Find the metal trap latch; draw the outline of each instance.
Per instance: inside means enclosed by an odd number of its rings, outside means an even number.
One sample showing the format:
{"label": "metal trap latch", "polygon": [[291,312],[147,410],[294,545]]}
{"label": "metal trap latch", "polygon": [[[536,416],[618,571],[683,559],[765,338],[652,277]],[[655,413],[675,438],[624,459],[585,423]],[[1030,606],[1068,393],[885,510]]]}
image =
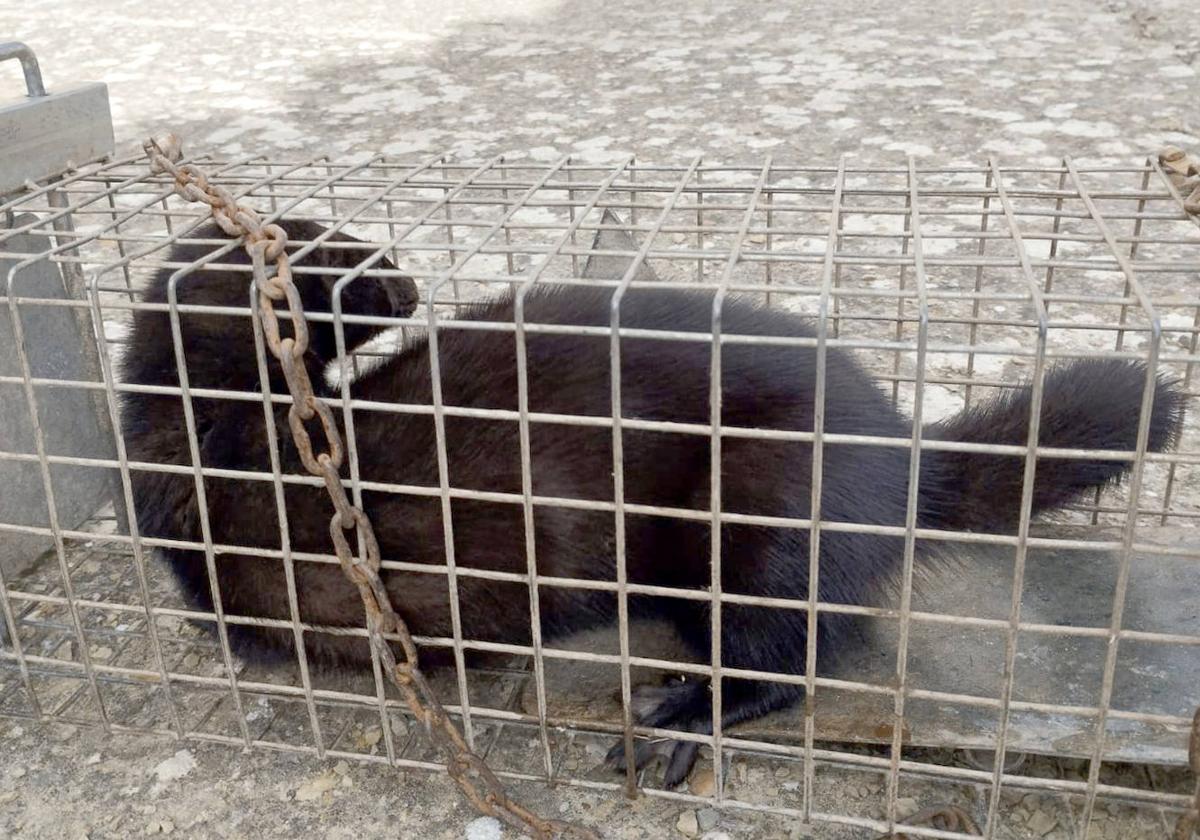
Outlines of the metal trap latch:
{"label": "metal trap latch", "polygon": [[110,154],[115,146],[107,86],[102,83],[86,83],[47,93],[34,52],[22,42],[0,43],[0,61],[16,59],[22,64],[28,95],[21,101],[0,105],[0,194],[9,193],[31,182],[38,182],[57,176],[73,166],[86,163]]}

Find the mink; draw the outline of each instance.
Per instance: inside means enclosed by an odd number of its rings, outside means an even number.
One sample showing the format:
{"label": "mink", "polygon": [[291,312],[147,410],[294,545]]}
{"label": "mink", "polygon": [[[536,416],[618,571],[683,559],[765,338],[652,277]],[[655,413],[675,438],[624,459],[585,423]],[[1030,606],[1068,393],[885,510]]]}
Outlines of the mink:
{"label": "mink", "polygon": [[[527,574],[514,299],[512,290],[460,308],[453,321],[436,329],[442,398],[447,407],[509,411],[502,419],[447,412],[444,433],[451,529],[443,522],[435,419],[430,411],[355,408],[354,435],[362,481],[405,485],[417,492],[366,491],[362,494],[385,560],[431,566],[430,572],[384,568],[384,585],[414,635],[444,640],[421,650],[423,664],[445,663],[453,631],[446,575],[447,532],[457,567]],[[533,547],[539,575],[614,582],[617,565],[610,336],[600,329],[594,335],[530,330],[525,337],[529,430]],[[638,428],[622,427],[624,505],[624,552],[629,581],[702,591],[711,587],[711,435]],[[1097,451],[1095,459],[1038,458],[1032,497],[1033,515],[1061,508],[1085,492],[1121,480],[1131,463],[1103,458],[1101,450],[1134,450],[1147,369],[1131,360],[1087,359],[1049,367],[1044,378],[1039,444]],[[634,331],[667,330],[699,339],[620,338],[620,412],[628,420],[710,425],[714,291],[679,287],[630,288],[619,304],[621,327]],[[191,389],[230,389],[259,398],[192,398],[200,460],[205,469],[272,472],[253,328],[248,316],[181,313],[180,334]],[[214,544],[217,588],[225,614],[288,620],[291,616],[283,561],[238,553],[237,547],[281,550],[279,515],[272,481],[205,476],[207,523]],[[1018,525],[1025,457],[922,448],[915,520],[918,528],[1012,534]],[[720,345],[721,426],[811,432],[814,422],[816,347],[726,341]],[[811,515],[812,441],[724,435],[720,441],[721,512],[802,519]],[[912,447],[824,442],[820,515],[825,522],[903,527]],[[721,586],[725,593],[809,599],[809,528],[726,521],[719,527]],[[905,543],[901,535],[823,529],[816,597],[827,604],[880,605],[902,569]],[[720,665],[792,675],[805,673],[806,611],[726,603],[721,612]],[[825,359],[824,433],[911,440],[912,425],[850,353],[830,346]],[[181,396],[126,391],[120,415],[129,458],[133,461],[193,465]],[[527,584],[459,576],[460,628],[465,639],[528,645],[532,638]],[[131,473],[138,526],[142,536],[201,542],[202,524],[194,476],[136,469]],[[924,439],[1024,446],[1032,398],[1027,382],[921,431]],[[351,383],[354,399],[410,408],[433,405],[430,344],[421,337]],[[294,573],[300,620],[315,626],[361,627],[361,598],[336,563],[296,561]],[[546,281],[533,285],[524,301],[525,323],[606,328],[611,324],[613,288]],[[708,682],[695,679],[636,689],[634,715],[642,725],[708,734],[713,728]],[[169,315],[141,309],[135,312],[121,376],[126,383],[179,386]],[[541,634],[547,640],[617,621],[614,592],[540,585]],[[330,504],[324,487],[286,483],[286,533],[292,551],[330,554]],[[732,293],[721,302],[722,332],[727,335],[813,338],[816,329],[804,318]],[[365,257],[338,234],[298,263],[332,270],[294,275],[307,313],[331,312],[333,282]],[[793,704],[804,694],[800,684],[724,678],[721,714],[724,728]],[[631,614],[669,620],[695,656],[710,661],[710,602],[634,594]],[[362,276],[345,287],[344,313],[408,317],[418,302],[412,280]],[[250,273],[198,267],[176,278],[180,303],[246,307]],[[1185,399],[1175,383],[1155,380],[1147,449],[1162,452],[1179,438]],[[160,552],[194,606],[212,611],[213,592],[204,552],[169,547]],[[307,654],[317,661],[360,667],[371,660],[365,639],[313,630],[304,633]],[[309,320],[311,343],[303,361],[320,396],[340,397],[324,376],[339,354],[331,321]],[[292,629],[229,624],[230,639],[244,656],[294,655]],[[818,612],[818,668],[828,669],[843,651],[862,643],[846,613]],[[669,741],[666,786],[681,783],[695,761],[696,742]],[[305,474],[278,402],[273,416],[283,474]],[[164,268],[150,281],[144,300],[164,303],[173,271]],[[213,249],[211,243],[174,245],[170,260],[192,263]],[[323,228],[309,221],[288,220],[282,223],[292,240],[312,240]],[[384,328],[346,324],[346,350],[361,346]],[[270,392],[287,393],[278,364],[268,358]],[[637,765],[655,758],[655,747],[638,742]],[[925,539],[916,541],[920,558],[937,549]],[[194,236],[219,240],[221,233],[209,225]],[[665,515],[661,508],[699,512],[687,518]],[[566,423],[547,415],[573,415],[592,423]],[[469,490],[509,495],[503,498],[470,498]],[[247,263],[239,248],[219,262]],[[550,497],[602,504],[554,505]],[[610,756],[624,766],[622,744]]]}

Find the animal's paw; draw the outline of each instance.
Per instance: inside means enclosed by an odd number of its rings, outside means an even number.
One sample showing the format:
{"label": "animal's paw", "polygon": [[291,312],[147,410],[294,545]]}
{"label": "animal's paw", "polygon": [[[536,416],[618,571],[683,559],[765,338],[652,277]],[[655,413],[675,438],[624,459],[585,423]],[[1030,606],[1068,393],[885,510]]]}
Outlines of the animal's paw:
{"label": "animal's paw", "polygon": [[[661,686],[641,686],[633,690],[631,706],[636,722],[644,726],[707,734],[712,731],[711,706],[706,682],[692,680],[688,681],[673,681]],[[634,767],[640,770],[659,758],[665,758],[667,762],[663,783],[666,788],[675,788],[687,778],[695,762],[700,746],[698,742],[667,739],[639,739],[635,740]],[[619,771],[624,772],[627,766],[625,744],[623,739],[609,751],[608,760]]]}

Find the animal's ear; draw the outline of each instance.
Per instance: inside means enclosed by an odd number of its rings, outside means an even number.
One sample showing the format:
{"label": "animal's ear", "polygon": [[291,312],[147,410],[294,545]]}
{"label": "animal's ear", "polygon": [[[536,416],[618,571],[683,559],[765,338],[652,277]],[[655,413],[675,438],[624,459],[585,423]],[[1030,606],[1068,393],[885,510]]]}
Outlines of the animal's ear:
{"label": "animal's ear", "polygon": [[[582,273],[583,278],[621,280],[633,262],[633,253],[639,249],[640,245],[615,212],[610,209],[605,209],[601,221],[604,228],[597,232],[591,248],[593,252],[588,258]],[[639,266],[634,278],[638,281],[657,281],[659,276],[643,261]],[[600,251],[621,251],[629,253],[618,255],[611,255],[596,253]]]}

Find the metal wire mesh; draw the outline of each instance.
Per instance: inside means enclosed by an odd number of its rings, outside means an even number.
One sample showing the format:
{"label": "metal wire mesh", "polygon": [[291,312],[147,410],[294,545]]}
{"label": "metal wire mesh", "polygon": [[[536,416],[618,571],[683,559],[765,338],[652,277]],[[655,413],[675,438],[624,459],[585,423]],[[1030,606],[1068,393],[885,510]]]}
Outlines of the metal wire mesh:
{"label": "metal wire mesh", "polygon": [[[1061,803],[1060,836],[1091,837],[1099,803],[1133,806],[1153,837],[1191,800],[1182,765],[1198,684],[1131,708],[1114,701],[1128,680],[1155,679],[1163,650],[1200,671],[1200,618],[1171,627],[1124,611],[1131,586],[1158,567],[1195,569],[1200,453],[1190,415],[1181,445],[1171,453],[1146,452],[1144,426],[1130,481],[1071,508],[1054,529],[1031,523],[1027,501],[1017,536],[922,530],[914,510],[920,458],[911,459],[908,516],[903,528],[822,520],[820,452],[845,443],[1024,455],[1027,479],[1037,460],[1088,455],[1034,445],[1001,447],[922,440],[921,426],[1033,376],[1035,407],[1048,361],[1082,357],[1133,358],[1179,378],[1190,396],[1200,327],[1200,231],[1159,166],[958,167],[747,166],[548,163],[431,159],[415,164],[372,157],[350,161],[202,160],[209,174],[269,216],[304,217],[353,235],[362,261],[338,281],[402,273],[415,278],[429,306],[407,320],[334,313],[337,326],[368,323],[392,328],[330,375],[341,382],[353,496],[369,491],[428,498],[450,519],[453,500],[519,507],[528,547],[524,575],[473,567],[456,559],[452,530],[434,550],[445,562],[415,564],[385,558],[384,567],[445,576],[455,616],[462,579],[522,584],[530,594],[531,645],[465,638],[456,619],[451,637],[417,638],[423,647],[451,649],[455,666],[437,677],[442,700],[499,775],[619,791],[624,781],[602,766],[603,751],[630,728],[631,686],[653,671],[713,676],[715,732],[709,736],[638,727],[638,734],[700,740],[713,789],[663,790],[650,772],[625,780],[650,795],[789,816],[837,837],[894,829],[911,799],[954,800],[975,811],[986,836],[1009,836],[1021,797],[1034,793]],[[0,455],[39,474],[49,516],[44,522],[0,521],[0,533],[47,536],[54,548],[29,574],[0,578],[7,641],[0,648],[0,713],[433,770],[439,765],[379,674],[333,674],[309,661],[304,639],[316,633],[364,636],[366,631],[301,623],[290,573],[291,621],[189,609],[152,552],[159,546],[264,557],[286,565],[336,562],[332,555],[263,547],[152,539],[136,533],[129,476],[139,469],[270,484],[320,484],[319,479],[281,473],[275,439],[272,473],[130,461],[118,436],[115,459],[51,451],[37,434],[33,449]],[[720,361],[713,367],[711,424],[622,417],[617,363],[611,417],[552,415],[530,410],[523,353],[518,352],[519,410],[465,408],[446,403],[436,388],[430,404],[381,404],[350,398],[349,381],[412,341],[431,338],[446,329],[507,329],[521,348],[527,336],[566,332],[610,338],[614,360],[622,337],[788,347],[850,349],[914,422],[912,440],[720,425]],[[0,377],[5,399],[22,400],[38,427],[38,395],[68,388],[90,392],[116,427],[121,392],[176,394],[190,400],[286,401],[278,395],[117,382],[130,311],[171,305],[143,303],[139,289],[153,271],[196,267],[166,260],[168,244],[189,241],[201,218],[135,158],[91,166],[0,204],[12,224],[0,233],[0,257],[16,260],[1,301],[19,332],[22,316],[41,307],[68,307],[94,328],[101,365],[93,381],[34,374],[36,341],[19,344],[19,373]],[[676,284],[750,296],[816,319],[817,338],[746,336],[723,331],[718,317],[709,333],[474,322],[457,317],[464,302],[547,281],[629,288]],[[728,522],[811,532],[810,579],[817,577],[821,532],[883,532],[904,539],[904,571],[895,603],[864,606],[802,601],[721,592],[720,527]],[[629,617],[628,596],[665,593],[627,579],[623,522],[636,513],[711,523],[713,576],[709,591],[674,590],[672,596],[711,602],[713,663],[683,661],[643,644]],[[521,492],[453,486],[444,467],[432,486],[370,481],[358,460],[352,417],[363,411],[434,417],[443,465],[446,417],[516,423],[521,431]],[[893,629],[886,679],[855,672],[819,675],[817,634],[810,631],[802,676],[733,669],[720,665],[721,609],[732,603],[805,610],[811,630],[821,611],[849,613]],[[814,449],[813,514],[808,520],[722,509],[720,443],[737,438],[810,442]],[[630,430],[708,437],[714,465],[708,512],[630,503],[623,498],[622,436]],[[528,431],[542,423],[612,429],[615,456],[613,501],[538,496],[531,475]],[[533,512],[554,506],[611,514],[616,524],[616,578],[611,581],[551,577],[539,571]],[[1026,578],[1038,553],[1110,553],[1108,609],[1086,621],[1049,621],[1025,617],[1042,581]],[[922,606],[914,556],[918,541],[1005,557],[998,602]],[[610,591],[620,612],[615,640],[547,643],[537,620],[542,592],[558,587]],[[803,709],[771,726],[721,731],[721,675],[803,683],[809,698]],[[931,684],[909,670],[923,633],[988,639],[994,689]],[[1033,695],[1017,679],[1030,646],[1073,645],[1095,664],[1095,681]],[[115,474],[123,493],[84,524],[59,521],[53,488],[96,469]],[[236,657],[223,628],[237,624],[281,627],[295,633],[292,660],[265,665]],[[47,263],[60,265],[76,294],[54,301],[22,292],[26,272]],[[965,734],[915,737],[916,721],[928,708],[970,719]],[[602,675],[607,700],[562,698],[581,670]],[[875,703],[867,719],[840,723],[822,696]],[[981,766],[944,753],[955,746],[995,750],[1001,758]],[[1005,751],[1029,748],[1061,759],[1009,767]],[[623,269],[608,277],[583,276],[588,258],[616,260]],[[1162,596],[1200,604],[1195,575]],[[206,266],[219,268],[234,243],[213,239]],[[502,666],[467,667],[471,651],[507,656]],[[50,237],[43,250],[19,250],[26,232]],[[596,247],[605,232],[627,234],[632,245]],[[963,837],[959,832],[912,826],[910,836]],[[798,780],[781,787],[761,783],[779,768]],[[829,386],[818,364],[817,405]],[[1061,726],[1040,742],[1028,732]],[[250,306],[218,313],[251,317]]]}

